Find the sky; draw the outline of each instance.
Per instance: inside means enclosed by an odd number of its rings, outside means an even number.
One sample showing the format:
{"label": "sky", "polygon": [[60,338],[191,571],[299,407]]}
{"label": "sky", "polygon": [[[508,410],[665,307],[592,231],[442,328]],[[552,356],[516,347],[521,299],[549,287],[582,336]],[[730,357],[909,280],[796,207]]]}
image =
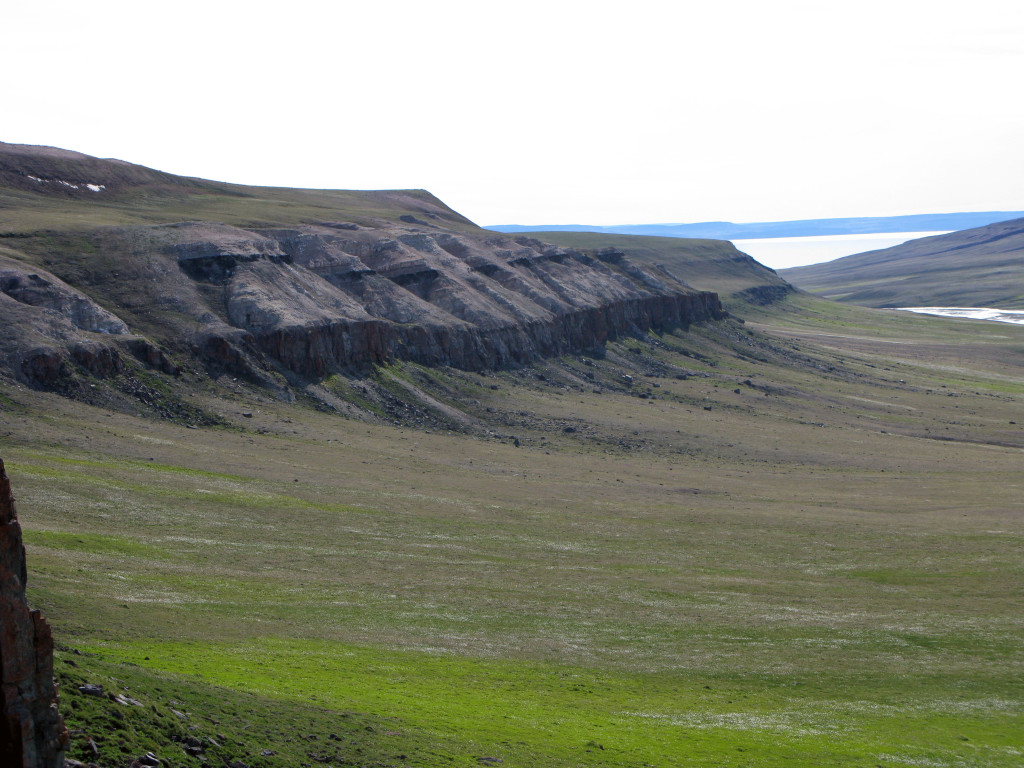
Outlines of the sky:
{"label": "sky", "polygon": [[0,141],[61,147],[126,160],[177,174],[256,185],[351,189],[426,188],[478,224],[625,224],[724,220],[737,222],[986,210],[1024,210],[1024,98],[1024,7],[1016,0],[929,0],[650,2],[559,1],[273,2],[220,0],[161,2],[7,0],[3,11],[4,41],[0,49]]}

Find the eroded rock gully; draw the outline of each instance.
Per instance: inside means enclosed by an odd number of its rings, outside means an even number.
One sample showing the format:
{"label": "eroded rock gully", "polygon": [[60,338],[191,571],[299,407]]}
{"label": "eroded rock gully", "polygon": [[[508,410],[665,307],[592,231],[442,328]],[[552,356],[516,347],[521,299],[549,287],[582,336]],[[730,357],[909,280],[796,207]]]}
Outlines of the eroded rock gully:
{"label": "eroded rock gully", "polygon": [[5,768],[62,768],[69,736],[57,707],[58,699],[53,673],[53,641],[49,626],[38,610],[29,610],[25,593],[27,575],[25,551],[11,487],[0,458],[0,764]]}

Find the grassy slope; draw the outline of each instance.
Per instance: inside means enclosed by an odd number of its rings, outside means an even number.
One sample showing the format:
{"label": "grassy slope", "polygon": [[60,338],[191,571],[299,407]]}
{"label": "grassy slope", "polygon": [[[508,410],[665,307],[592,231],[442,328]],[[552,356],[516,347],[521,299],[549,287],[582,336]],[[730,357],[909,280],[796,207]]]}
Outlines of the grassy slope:
{"label": "grassy slope", "polygon": [[[296,189],[247,186],[176,176],[120,161],[104,160],[62,150],[0,143],[0,236],[13,237],[38,231],[73,231],[100,227],[167,223],[191,220],[215,221],[238,226],[269,226],[339,220],[362,224],[396,221],[401,215],[413,215],[421,220],[455,230],[477,230],[476,226],[425,190],[395,190],[373,191]],[[85,183],[103,184],[105,189],[95,193],[85,188]],[[73,191],[56,180],[77,184],[79,188]],[[32,181],[29,176],[47,181]]]}
{"label": "grassy slope", "polygon": [[782,270],[780,275],[801,288],[832,299],[874,307],[917,306],[979,306],[1024,309],[1024,218],[972,229],[915,240],[890,248],[851,256],[826,263]]}
{"label": "grassy slope", "polygon": [[[110,201],[99,200],[85,204],[78,200],[47,198],[7,192],[0,201],[0,232],[9,233],[31,232],[37,230],[71,230],[101,226],[118,226],[168,223],[192,220],[216,221],[237,226],[259,226],[292,225],[312,221],[337,221],[340,210],[344,212],[343,220],[361,224],[371,223],[376,219],[394,220],[403,214],[422,215],[427,211],[442,213],[448,209],[428,192],[420,190],[399,191],[384,193],[332,190],[300,190],[234,186],[226,184],[202,193],[157,192],[126,195]],[[455,213],[444,221],[445,229],[476,230],[475,226]],[[3,210],[8,206],[16,211]]]}
{"label": "grassy slope", "polygon": [[259,765],[396,765],[539,765],[1018,765],[1024,748],[1021,467],[1024,329],[843,308],[801,295],[749,321],[612,345],[605,360],[568,359],[492,376],[402,368],[387,371],[464,411],[477,427],[467,432],[370,424],[287,406],[236,383],[196,393],[194,401],[234,426],[194,430],[7,387],[0,436],[27,533],[33,602],[44,608],[61,640],[92,655],[62,655],[67,681],[94,680],[134,697],[142,708],[83,697],[66,684],[76,757],[87,758],[90,735],[109,766],[151,748],[172,765],[198,765],[172,737],[196,736],[211,756]]}

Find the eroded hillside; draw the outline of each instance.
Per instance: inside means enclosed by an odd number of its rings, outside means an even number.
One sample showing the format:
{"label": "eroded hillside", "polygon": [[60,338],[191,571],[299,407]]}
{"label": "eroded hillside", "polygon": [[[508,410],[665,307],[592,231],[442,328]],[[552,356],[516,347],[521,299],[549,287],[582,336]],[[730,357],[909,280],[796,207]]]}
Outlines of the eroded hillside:
{"label": "eroded hillside", "polygon": [[629,259],[621,249],[605,248],[589,254],[522,236],[508,236],[480,230],[424,192],[340,193],[297,190],[258,190],[180,177],[58,150],[4,145],[0,149],[0,173],[5,208],[0,243],[0,305],[7,323],[0,345],[3,370],[20,382],[75,394],[82,376],[108,379],[142,367],[169,376],[187,368],[245,378],[290,397],[290,389],[332,374],[397,360],[475,370],[523,364],[547,356],[598,349],[609,339],[725,317],[716,292],[691,288],[680,274]]}

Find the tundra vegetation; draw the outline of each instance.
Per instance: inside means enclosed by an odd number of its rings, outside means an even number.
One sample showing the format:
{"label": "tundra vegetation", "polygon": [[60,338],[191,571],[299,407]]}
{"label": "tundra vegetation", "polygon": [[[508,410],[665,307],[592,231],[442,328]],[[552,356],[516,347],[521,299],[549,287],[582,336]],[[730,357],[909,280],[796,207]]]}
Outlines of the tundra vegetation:
{"label": "tundra vegetation", "polygon": [[[1024,752],[1024,474],[1024,327],[910,315],[841,304],[799,293],[724,242],[572,235],[567,264],[539,244],[544,276],[609,258],[607,272],[642,279],[615,254],[664,267],[695,288],[718,292],[731,315],[615,338],[605,345],[495,370],[434,367],[388,358],[356,371],[325,364],[321,379],[254,353],[247,369],[231,356],[228,299],[258,294],[230,277],[288,273],[306,293],[287,295],[276,277],[259,283],[280,327],[300,337],[330,313],[289,314],[337,292],[305,273],[298,245],[291,263],[273,250],[282,230],[327,221],[342,233],[445,231],[490,248],[488,235],[423,191],[372,193],[247,188],[178,177],[56,150],[0,145],[0,310],[0,450],[17,497],[29,564],[29,600],[45,612],[59,645],[56,664],[73,760],[121,768],[150,751],[163,766],[620,766],[1020,766]],[[221,241],[207,271],[178,269],[203,249],[158,249],[153,238],[211,226]],[[218,344],[195,344],[202,327],[219,329]],[[368,281],[397,295],[381,274]]]}
{"label": "tundra vegetation", "polygon": [[[361,418],[284,402],[245,382],[176,380],[177,395],[219,422],[196,430],[171,420],[105,409],[5,382],[2,402],[4,458],[19,497],[31,572],[29,598],[45,611],[62,646],[57,663],[74,758],[116,767],[149,750],[170,766],[239,761],[251,766],[338,765],[857,765],[1012,766],[1024,753],[1021,471],[1024,329],[843,307],[799,294],[767,309],[747,307],[745,325],[732,320],[609,344],[603,357],[573,355],[514,370],[481,374],[398,364],[327,383],[365,398]],[[403,421],[373,407],[414,391],[418,407]],[[78,691],[86,683],[104,686],[103,697]]]}
{"label": "tundra vegetation", "polygon": [[1024,309],[1024,218],[1015,218],[943,235],[915,239],[886,249],[858,254],[826,263],[780,270],[782,275],[798,287],[834,300],[875,307],[959,306]]}

